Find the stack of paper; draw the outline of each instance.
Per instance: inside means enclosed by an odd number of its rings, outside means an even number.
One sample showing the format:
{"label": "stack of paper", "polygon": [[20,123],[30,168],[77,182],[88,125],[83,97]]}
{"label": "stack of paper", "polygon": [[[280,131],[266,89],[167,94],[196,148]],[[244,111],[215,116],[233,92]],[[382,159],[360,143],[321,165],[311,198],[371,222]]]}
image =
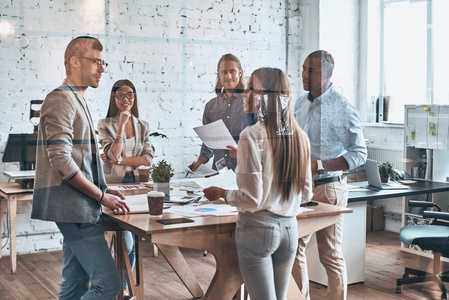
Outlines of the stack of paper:
{"label": "stack of paper", "polygon": [[[126,196],[126,200],[125,200],[128,205],[130,209],[130,213],[148,213],[149,211],[147,199],[147,195],[145,194],[140,194],[136,195]],[[116,211],[113,212],[116,213]]]}

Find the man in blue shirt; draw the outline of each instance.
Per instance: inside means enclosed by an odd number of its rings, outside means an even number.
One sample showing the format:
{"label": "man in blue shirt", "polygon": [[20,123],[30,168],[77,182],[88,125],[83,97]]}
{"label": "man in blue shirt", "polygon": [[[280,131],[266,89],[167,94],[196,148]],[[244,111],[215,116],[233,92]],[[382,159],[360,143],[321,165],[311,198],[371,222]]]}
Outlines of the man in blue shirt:
{"label": "man in blue shirt", "polygon": [[[303,96],[295,103],[295,117],[299,125],[307,134],[310,140],[311,150],[311,166],[314,183],[313,194],[313,201],[321,202],[346,207],[348,200],[348,192],[346,184],[346,179],[342,177],[342,171],[352,169],[365,163],[367,156],[367,151],[363,136],[360,117],[357,110],[344,96],[337,92],[330,80],[334,67],[334,60],[331,54],[326,51],[319,50],[312,53],[305,59],[302,72],[303,89],[309,92]],[[341,216],[339,221],[333,225],[316,232],[317,242],[320,260],[326,270],[328,281],[327,299],[334,299],[341,300],[346,299],[347,289],[347,281],[346,266],[342,251],[343,217]],[[306,300],[310,299],[305,249],[310,239],[310,235],[299,240],[298,252],[292,272],[296,282]]]}

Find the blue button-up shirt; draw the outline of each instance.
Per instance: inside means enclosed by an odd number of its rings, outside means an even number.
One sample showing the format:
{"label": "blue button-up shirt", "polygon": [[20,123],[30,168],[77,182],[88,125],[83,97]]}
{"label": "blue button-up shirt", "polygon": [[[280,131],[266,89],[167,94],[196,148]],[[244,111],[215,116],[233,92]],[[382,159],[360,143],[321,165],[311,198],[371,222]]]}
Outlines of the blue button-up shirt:
{"label": "blue button-up shirt", "polygon": [[[315,99],[311,99],[310,92],[304,95],[295,103],[295,117],[299,125],[308,135],[310,142],[312,160],[328,160],[337,158],[343,155],[351,169],[364,164],[367,157],[367,150],[362,131],[360,118],[357,110],[344,96],[337,92],[332,85],[321,95]],[[314,179],[332,177],[343,173],[340,171],[330,171],[320,175],[316,175]]]}

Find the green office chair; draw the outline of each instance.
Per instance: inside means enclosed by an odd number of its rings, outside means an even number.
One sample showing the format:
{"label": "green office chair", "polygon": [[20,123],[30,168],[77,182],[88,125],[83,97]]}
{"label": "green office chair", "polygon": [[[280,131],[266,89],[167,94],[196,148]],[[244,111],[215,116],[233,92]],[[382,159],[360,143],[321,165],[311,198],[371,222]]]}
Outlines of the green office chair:
{"label": "green office chair", "polygon": [[409,207],[415,207],[430,208],[434,207],[439,211],[423,211],[423,217],[433,219],[429,225],[415,225],[403,227],[399,233],[400,240],[405,244],[410,245],[416,245],[425,250],[432,250],[434,255],[434,260],[433,273],[431,273],[406,267],[403,277],[397,280],[396,293],[402,293],[402,285],[407,284],[431,281],[436,281],[442,292],[441,300],[447,300],[447,289],[443,282],[449,282],[449,271],[440,273],[440,260],[441,256],[449,256],[449,223],[442,220],[449,220],[449,213],[441,212],[441,209],[434,203],[426,201],[419,201],[409,200]]}

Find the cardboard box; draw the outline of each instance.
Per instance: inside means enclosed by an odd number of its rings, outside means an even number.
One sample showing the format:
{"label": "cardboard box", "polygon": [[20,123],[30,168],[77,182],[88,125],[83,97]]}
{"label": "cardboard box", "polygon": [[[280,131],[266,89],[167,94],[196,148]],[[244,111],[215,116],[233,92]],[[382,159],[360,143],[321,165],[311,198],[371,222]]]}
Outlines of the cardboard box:
{"label": "cardboard box", "polygon": [[371,205],[367,205],[367,217],[366,232],[375,232],[377,231],[384,230],[384,222],[383,207],[381,206]]}

